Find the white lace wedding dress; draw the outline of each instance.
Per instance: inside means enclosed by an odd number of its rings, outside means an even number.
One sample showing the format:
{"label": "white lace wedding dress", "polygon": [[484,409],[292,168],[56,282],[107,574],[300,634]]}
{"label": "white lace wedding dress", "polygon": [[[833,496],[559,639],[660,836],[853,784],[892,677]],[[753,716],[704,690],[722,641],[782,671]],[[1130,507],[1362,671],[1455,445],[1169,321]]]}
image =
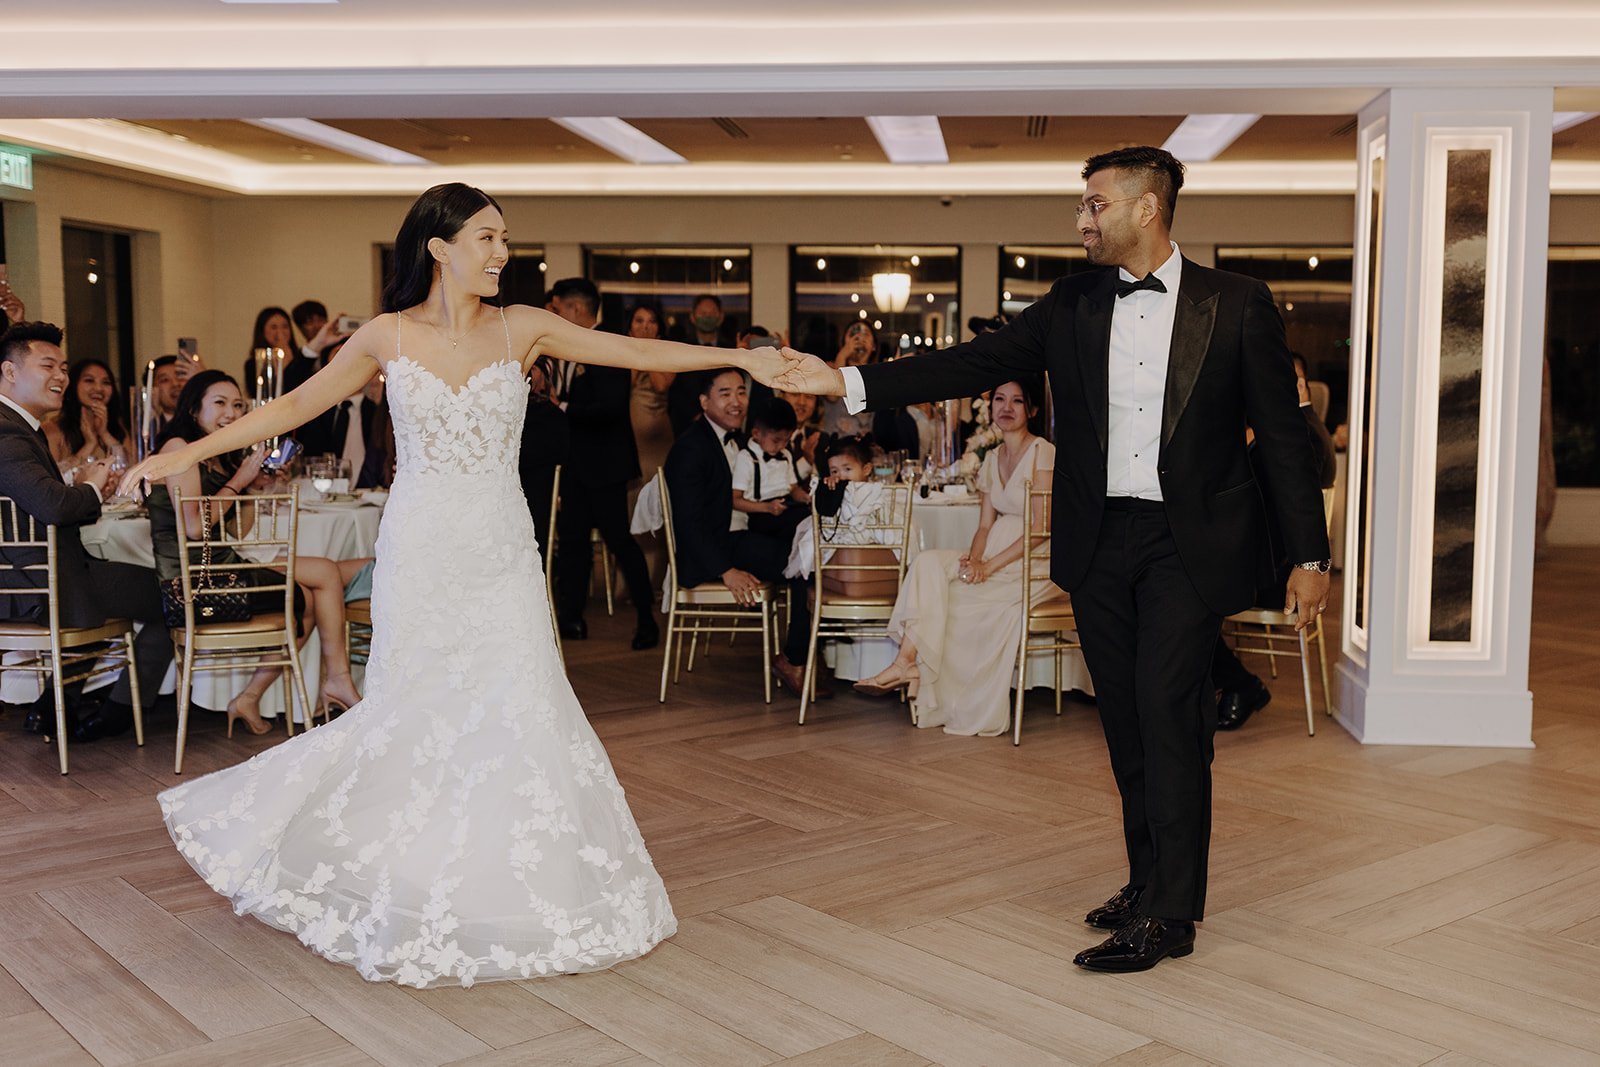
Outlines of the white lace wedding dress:
{"label": "white lace wedding dress", "polygon": [[363,701],[340,717],[250,759],[160,794],[161,811],[182,855],[237,911],[293,933],[310,949],[376,979],[419,987],[596,970],[645,953],[676,930],[676,920],[615,775],[560,666],[529,512],[518,479],[517,459],[528,387],[510,358],[482,369],[457,391],[407,357],[397,356],[386,369],[398,456],[397,473],[378,537],[372,599],[374,630]]}

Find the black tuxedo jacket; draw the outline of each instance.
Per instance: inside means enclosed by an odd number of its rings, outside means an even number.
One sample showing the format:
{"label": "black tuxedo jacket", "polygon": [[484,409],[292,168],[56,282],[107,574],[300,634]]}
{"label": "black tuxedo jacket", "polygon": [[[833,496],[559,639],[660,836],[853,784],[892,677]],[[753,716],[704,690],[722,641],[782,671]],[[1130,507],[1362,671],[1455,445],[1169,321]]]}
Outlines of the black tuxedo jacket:
{"label": "black tuxedo jacket", "polygon": [[[1319,489],[1282,323],[1267,286],[1255,280],[1183,260],[1164,399],[1158,474],[1175,545],[1195,589],[1211,610],[1224,616],[1251,606],[1266,535],[1263,490],[1278,519],[1286,555],[1295,562],[1326,559],[1329,552]],[[868,406],[877,409],[978,394],[1020,374],[1048,373],[1055,412],[1057,455],[1053,487],[1052,579],[1069,593],[1085,579],[1096,545],[1106,498],[1110,335],[1117,271],[1108,270],[1066,277],[1004,328],[929,356],[861,368]],[[1244,436],[1247,422],[1261,444],[1253,474]]]}
{"label": "black tuxedo jacket", "polygon": [[629,369],[580,364],[574,370],[573,378],[560,399],[565,402],[570,432],[570,448],[574,461],[564,469],[563,478],[596,485],[626,483],[640,475],[636,442],[631,424],[630,405],[632,378]]}
{"label": "black tuxedo jacket", "polygon": [[663,466],[672,509],[679,585],[690,586],[716,580],[734,564],[734,535],[729,529],[732,517],[732,478],[726,453],[709,421],[703,418],[691,424],[675,441]]}
{"label": "black tuxedo jacket", "polygon": [[[67,626],[94,626],[105,621],[93,596],[86,553],[79,534],[79,526],[99,520],[102,506],[93,488],[85,484],[66,486],[45,444],[21,416],[8,405],[0,404],[0,495],[14,499],[21,510],[36,521],[57,526],[57,556],[60,596],[60,622]],[[44,625],[48,623],[46,596],[0,596],[0,618]],[[5,588],[48,588],[44,571],[16,572],[8,570],[0,573]],[[45,562],[45,549],[1,549],[8,564],[26,566]],[[9,516],[0,515],[9,536]]]}

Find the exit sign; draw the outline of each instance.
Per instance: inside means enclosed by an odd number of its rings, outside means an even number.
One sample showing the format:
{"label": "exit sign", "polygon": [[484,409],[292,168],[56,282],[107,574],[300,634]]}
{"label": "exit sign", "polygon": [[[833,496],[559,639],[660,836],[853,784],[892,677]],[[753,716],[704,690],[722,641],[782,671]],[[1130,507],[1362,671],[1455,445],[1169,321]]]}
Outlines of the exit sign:
{"label": "exit sign", "polygon": [[33,187],[31,157],[26,154],[0,148],[0,184],[30,191]]}

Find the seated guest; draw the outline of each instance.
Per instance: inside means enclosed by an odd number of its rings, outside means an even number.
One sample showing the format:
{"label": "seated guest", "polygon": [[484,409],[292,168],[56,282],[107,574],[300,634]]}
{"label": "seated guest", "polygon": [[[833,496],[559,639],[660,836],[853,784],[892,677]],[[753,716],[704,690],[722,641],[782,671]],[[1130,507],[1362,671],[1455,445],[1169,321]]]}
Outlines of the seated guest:
{"label": "seated guest", "polygon": [[802,483],[808,483],[818,471],[817,450],[821,436],[818,426],[818,412],[817,397],[812,394],[777,392],[776,396],[789,404],[796,416],[797,426],[788,443],[789,450],[795,461],[796,473]]}
{"label": "seated guest", "polygon": [[[905,688],[917,703],[917,724],[922,727],[943,726],[947,733],[990,736],[1005,733],[1009,719],[1010,669],[995,669],[1014,660],[1021,635],[1021,559],[1027,535],[1022,526],[1026,482],[1044,486],[1053,471],[1055,446],[1030,431],[1029,422],[1039,414],[1040,402],[1035,385],[1012,380],[994,389],[991,415],[1004,437],[984,458],[978,479],[981,500],[980,523],[968,550],[929,550],[921,552],[910,565],[888,627],[901,643],[896,660],[876,677],[856,684],[858,691],[878,695]],[[1042,531],[1044,515],[1035,514],[1035,528]]]}
{"label": "seated guest", "polygon": [[919,462],[935,452],[937,447],[938,427],[935,404],[924,403],[902,408],[883,409],[874,415],[872,432],[875,440],[885,451],[902,451]]}
{"label": "seated guest", "polygon": [[[1236,730],[1256,711],[1266,706],[1272,695],[1261,679],[1246,668],[1220,635],[1213,654],[1212,681],[1220,692],[1217,707],[1217,729]],[[1336,478],[1336,455],[1334,443],[1323,420],[1316,415],[1311,399],[1304,358],[1297,353],[1292,355],[1302,413],[1312,445],[1320,488],[1333,488]],[[1274,558],[1262,561],[1261,583],[1255,604],[1260,607],[1281,610],[1284,603],[1290,564],[1287,559],[1277,558],[1281,537],[1276,525],[1275,511],[1269,507],[1267,548]],[[1254,435],[1247,429],[1247,441],[1252,462],[1256,446]]]}
{"label": "seated guest", "polygon": [[535,362],[529,376],[529,401],[523,425],[519,462],[519,475],[535,528],[536,540],[541,556],[549,556],[549,525],[554,472],[557,466],[567,463],[570,449],[570,433],[566,413],[555,402],[552,386],[554,372],[553,359],[541,356]]}
{"label": "seated guest", "polygon": [[[747,393],[743,374],[731,368],[699,375],[698,390],[702,416],[675,441],[664,468],[672,509],[679,585],[687,587],[720,580],[741,603],[754,604],[753,593],[762,581],[781,580],[790,545],[787,538],[733,529],[732,470],[740,449],[737,431],[744,419]],[[799,694],[809,641],[810,617],[805,580],[796,578],[793,582],[788,632],[783,651],[774,658],[772,669],[780,682]],[[817,697],[831,696],[831,691],[819,684]]]}
{"label": "seated guest", "polygon": [[184,385],[192,373],[192,363],[187,360],[180,360],[177,355],[167,354],[159,357],[154,361],[151,385],[151,398],[156,434],[160,433],[175,414],[178,397]]}
{"label": "seated guest", "polygon": [[[317,699],[319,708],[339,707],[346,710],[361,699],[352,681],[346,644],[344,607],[346,586],[363,567],[367,560],[336,561],[297,554],[295,558],[297,626],[304,639],[314,624],[319,633],[324,677]],[[242,496],[249,492],[262,472],[263,445],[249,452],[219,456],[151,488],[147,499],[156,569],[163,582],[181,575],[176,516],[171,494],[179,491],[185,498],[183,520],[188,538],[201,539],[206,522],[195,496]],[[248,408],[235,381],[223,371],[206,370],[190,379],[179,399],[178,411],[158,451],[173,452],[227,425],[244,415]],[[263,734],[271,727],[259,715],[259,700],[278,677],[281,667],[259,667],[246,687],[227,706],[229,734],[235,719],[241,719],[252,733]],[[261,612],[281,610],[281,592],[254,593]],[[234,563],[243,561],[233,550],[225,548],[211,551],[212,563]],[[263,575],[259,584],[270,585],[273,579],[262,571],[242,573]],[[225,519],[225,513],[209,516],[212,523]],[[198,562],[199,549],[190,549]]]}
{"label": "seated guest", "polygon": [[43,423],[52,454],[64,475],[73,474],[91,461],[101,458],[111,459],[113,468],[127,466],[131,445],[111,368],[104,361],[91,358],[74,363],[69,372],[69,380],[58,417]]}
{"label": "seated guest", "polygon": [[[65,628],[95,627],[116,616],[144,623],[134,641],[142,707],[152,707],[171,658],[171,647],[162,618],[156,575],[146,568],[91,558],[82,545],[79,527],[98,521],[110,474],[110,462],[102,456],[80,468],[75,485],[64,485],[41,430],[42,419],[59,410],[68,387],[67,361],[60,348],[62,330],[48,323],[17,323],[0,335],[0,494],[10,498],[33,520],[56,526],[60,622]],[[110,690],[107,701],[97,709],[83,706],[75,699],[68,713],[72,740],[86,741],[125,730],[131,723],[132,690],[125,672]],[[0,596],[0,618],[40,625],[49,624],[47,597]],[[11,588],[46,587],[42,572],[5,571],[2,576]],[[8,552],[6,562],[17,567],[44,562],[44,550],[19,549]],[[44,715],[36,711],[30,712],[24,728],[34,733],[46,732]]]}
{"label": "seated guest", "polygon": [[[883,483],[872,482],[874,454],[871,444],[864,438],[854,437],[832,440],[826,446],[823,460],[827,474],[811,488],[814,494],[820,486],[831,492],[843,489],[831,503],[819,495],[817,508],[823,528],[825,562],[831,559],[840,547],[883,544],[882,531],[867,529],[871,525],[883,523],[892,516],[887,513]],[[811,578],[815,568],[815,535],[812,519],[808,513],[795,531],[788,563],[784,572],[786,577]],[[884,577],[888,572],[863,571],[868,580]]]}
{"label": "seated guest", "polygon": [[799,482],[787,443],[798,426],[793,409],[784,400],[770,399],[751,419],[749,440],[737,456],[732,474],[733,507],[748,516],[748,530],[779,537],[789,537],[804,516],[811,497]]}
{"label": "seated guest", "polygon": [[325,305],[319,301],[308,299],[297,304],[291,311],[291,318],[302,339],[301,354],[307,358],[316,361],[332,354],[323,351],[328,342],[317,344],[320,335],[329,325],[329,316]]}
{"label": "seated guest", "polygon": [[336,341],[345,339],[323,315],[323,326],[301,347],[293,343],[294,336],[290,313],[280,307],[270,306],[258,312],[252,334],[251,351],[245,363],[244,378],[247,392],[252,396],[257,376],[264,375],[265,368],[256,366],[255,351],[263,348],[281,350],[284,354],[280,394],[286,394],[305,382],[322,366],[322,349]]}

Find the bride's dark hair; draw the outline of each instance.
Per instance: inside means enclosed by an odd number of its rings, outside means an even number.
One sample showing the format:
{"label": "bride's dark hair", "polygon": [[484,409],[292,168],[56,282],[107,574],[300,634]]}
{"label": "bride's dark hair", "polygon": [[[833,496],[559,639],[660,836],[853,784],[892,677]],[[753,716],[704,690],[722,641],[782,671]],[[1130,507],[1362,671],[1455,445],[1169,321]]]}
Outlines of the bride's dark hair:
{"label": "bride's dark hair", "polygon": [[408,211],[396,236],[394,252],[394,272],[383,289],[382,312],[397,312],[424,302],[430,290],[434,261],[426,245],[434,237],[449,241],[453,239],[471,217],[486,207],[501,208],[496,200],[481,189],[461,183],[447,183],[432,187],[419,196]]}

